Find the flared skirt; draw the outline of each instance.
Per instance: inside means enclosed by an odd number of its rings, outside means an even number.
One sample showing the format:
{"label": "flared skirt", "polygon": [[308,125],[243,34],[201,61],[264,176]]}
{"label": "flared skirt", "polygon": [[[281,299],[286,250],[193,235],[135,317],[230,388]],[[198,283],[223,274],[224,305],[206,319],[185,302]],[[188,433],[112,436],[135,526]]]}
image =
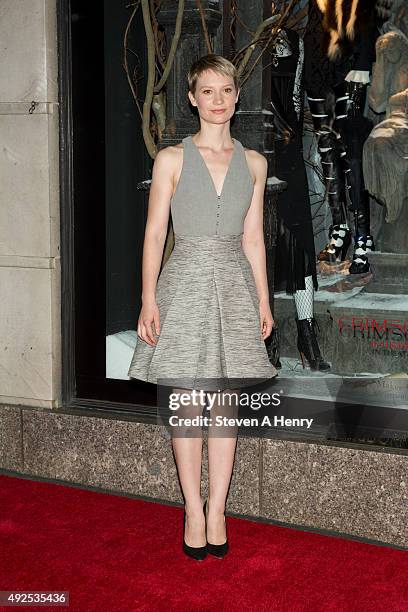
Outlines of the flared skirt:
{"label": "flared skirt", "polygon": [[156,301],[159,309],[161,329],[155,347],[138,338],[128,373],[130,377],[157,384],[192,389],[214,390],[249,386],[272,378],[278,373],[269,360],[265,344],[261,334],[259,304],[252,268],[242,248],[242,234],[230,236],[175,236],[175,245],[159,276],[156,289]]}

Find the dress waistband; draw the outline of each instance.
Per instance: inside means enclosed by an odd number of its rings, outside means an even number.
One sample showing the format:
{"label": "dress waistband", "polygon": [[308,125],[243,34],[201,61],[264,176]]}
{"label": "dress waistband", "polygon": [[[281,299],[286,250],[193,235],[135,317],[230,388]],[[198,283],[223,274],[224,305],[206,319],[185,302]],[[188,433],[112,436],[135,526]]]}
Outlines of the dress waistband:
{"label": "dress waistband", "polygon": [[189,243],[198,244],[196,243],[213,244],[227,243],[238,244],[242,242],[243,233],[238,234],[220,235],[186,235],[174,234],[175,244]]}

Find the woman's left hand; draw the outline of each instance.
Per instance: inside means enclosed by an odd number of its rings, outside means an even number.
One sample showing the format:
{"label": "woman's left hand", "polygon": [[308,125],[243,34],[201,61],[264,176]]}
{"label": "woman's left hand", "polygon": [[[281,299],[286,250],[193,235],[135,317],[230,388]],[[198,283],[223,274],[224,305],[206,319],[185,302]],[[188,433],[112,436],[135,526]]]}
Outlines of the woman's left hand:
{"label": "woman's left hand", "polygon": [[274,325],[274,321],[270,307],[269,301],[260,300],[259,305],[260,319],[261,329],[261,333],[264,341],[271,333]]}

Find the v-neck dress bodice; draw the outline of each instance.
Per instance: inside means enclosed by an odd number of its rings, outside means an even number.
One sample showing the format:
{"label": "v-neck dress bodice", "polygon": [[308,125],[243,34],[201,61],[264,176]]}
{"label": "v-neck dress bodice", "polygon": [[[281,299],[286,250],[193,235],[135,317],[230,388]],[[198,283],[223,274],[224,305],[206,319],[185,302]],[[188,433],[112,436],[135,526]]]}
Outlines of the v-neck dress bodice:
{"label": "v-neck dress bodice", "polygon": [[187,235],[191,236],[202,235],[234,235],[242,233],[245,217],[251,203],[253,192],[253,182],[248,166],[243,145],[237,140],[233,138],[234,150],[225,177],[221,193],[217,194],[213,180],[202,155],[192,139],[192,135],[183,139],[183,164],[177,187],[171,201],[171,213],[175,235]]}
{"label": "v-neck dress bodice", "polygon": [[171,208],[175,240],[174,248],[159,274],[156,290],[156,300],[160,317],[161,329],[155,346],[151,345],[138,338],[128,373],[130,377],[160,385],[209,391],[245,387],[273,378],[277,372],[270,362],[261,332],[259,302],[256,285],[251,265],[243,250],[242,241],[244,221],[252,200],[253,184],[242,144],[234,139],[234,151],[225,177],[221,194],[217,194],[213,180],[198,148],[189,136],[183,140],[183,165],[176,191],[171,201]]}

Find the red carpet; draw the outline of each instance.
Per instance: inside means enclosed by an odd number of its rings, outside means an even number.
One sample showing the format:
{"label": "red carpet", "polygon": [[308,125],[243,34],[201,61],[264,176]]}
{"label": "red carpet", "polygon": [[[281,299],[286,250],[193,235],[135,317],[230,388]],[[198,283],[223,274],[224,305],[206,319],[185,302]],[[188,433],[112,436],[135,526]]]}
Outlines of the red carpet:
{"label": "red carpet", "polygon": [[[309,611],[395,612],[408,610],[408,556],[406,551],[239,519],[228,518],[231,553],[223,560],[208,558],[201,563],[188,559],[181,551],[182,509],[125,497],[0,475],[0,590],[65,590],[70,592],[70,606],[56,610],[112,612],[187,610]],[[44,610],[48,608],[34,606],[26,610]]]}

